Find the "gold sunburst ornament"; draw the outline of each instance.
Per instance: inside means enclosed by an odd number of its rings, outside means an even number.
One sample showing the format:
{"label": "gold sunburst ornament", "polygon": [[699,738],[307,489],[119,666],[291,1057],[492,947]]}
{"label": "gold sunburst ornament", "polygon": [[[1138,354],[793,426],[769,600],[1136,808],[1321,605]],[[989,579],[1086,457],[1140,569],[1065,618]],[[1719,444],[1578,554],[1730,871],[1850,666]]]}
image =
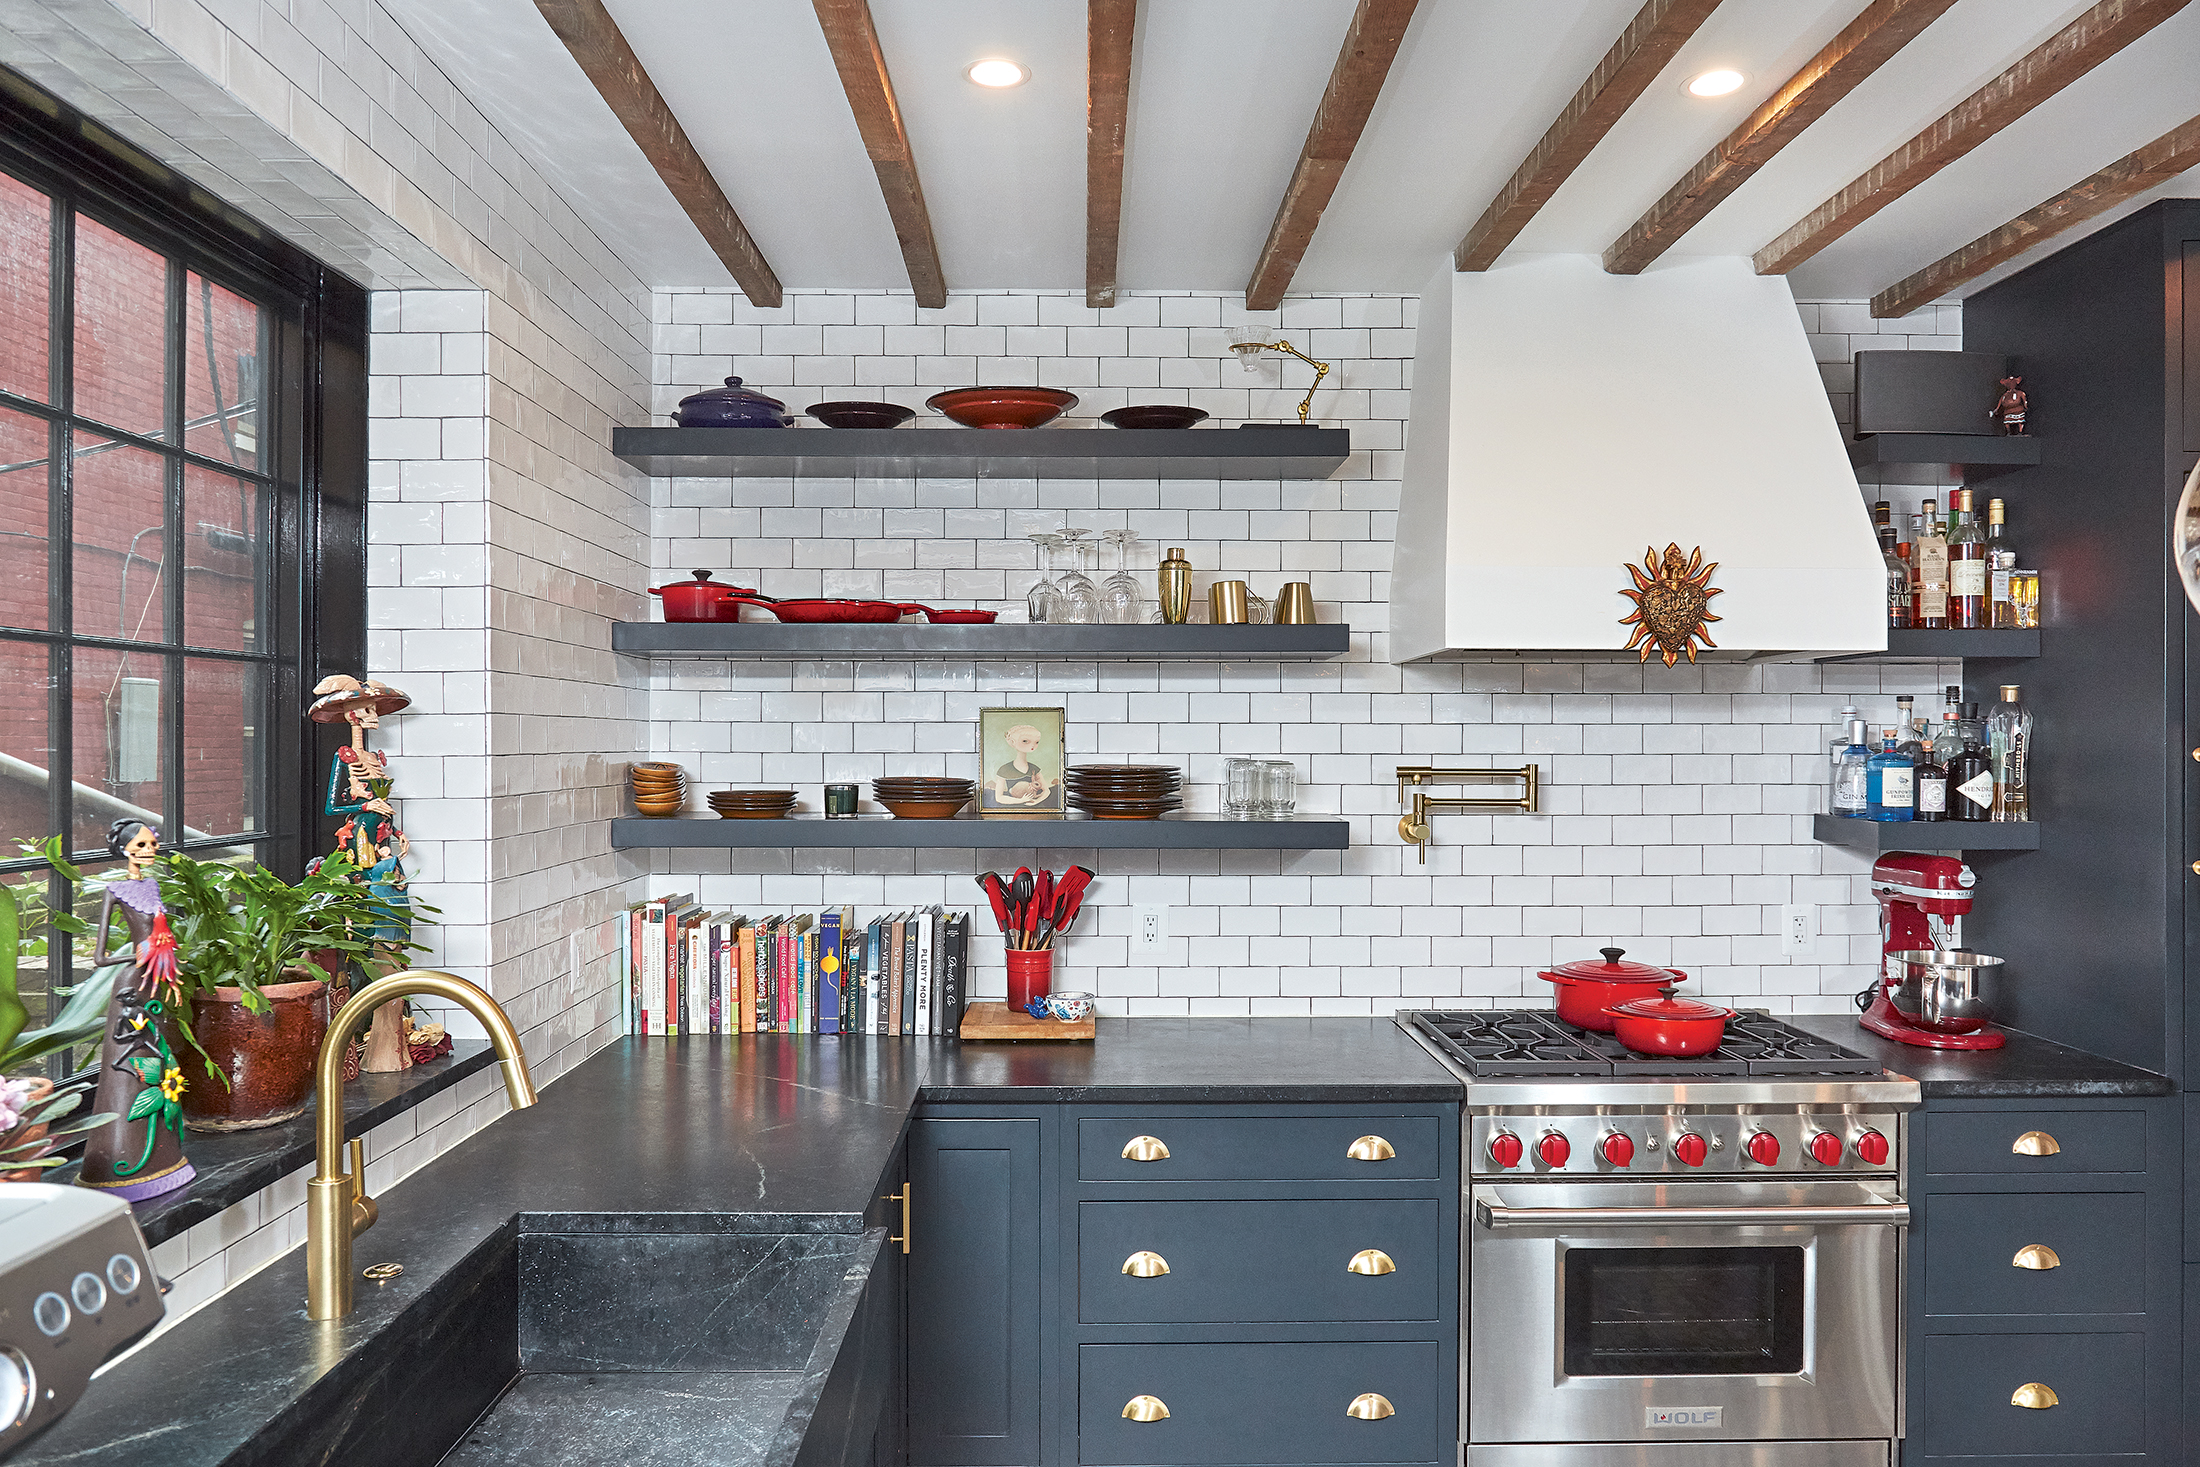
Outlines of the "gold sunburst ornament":
{"label": "gold sunburst ornament", "polygon": [[1638,661],[1643,662],[1656,650],[1670,669],[1684,652],[1693,664],[1696,660],[1696,643],[1708,648],[1716,646],[1704,626],[1722,619],[1709,611],[1709,600],[1723,591],[1708,584],[1718,562],[1705,563],[1700,545],[1685,560],[1676,543],[1669,543],[1661,558],[1654,546],[1647,548],[1642,566],[1626,565],[1635,585],[1621,592],[1635,602],[1635,610],[1620,621],[1635,628],[1625,650],[1640,649]]}

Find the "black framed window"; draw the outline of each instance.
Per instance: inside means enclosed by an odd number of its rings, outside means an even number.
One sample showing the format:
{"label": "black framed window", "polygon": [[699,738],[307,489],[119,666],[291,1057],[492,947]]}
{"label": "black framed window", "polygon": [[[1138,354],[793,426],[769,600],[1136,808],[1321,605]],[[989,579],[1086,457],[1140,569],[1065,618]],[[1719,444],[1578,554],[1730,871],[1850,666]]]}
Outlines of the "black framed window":
{"label": "black framed window", "polygon": [[[292,876],[326,830],[313,766],[326,756],[302,715],[309,688],[328,670],[359,672],[364,652],[365,294],[23,81],[0,70],[0,878],[43,900],[46,870],[17,843],[57,835],[80,864],[104,865],[106,830],[122,817],[159,823],[171,850],[246,854]],[[38,1014],[37,976],[65,982],[59,954],[23,973],[26,1000]]]}

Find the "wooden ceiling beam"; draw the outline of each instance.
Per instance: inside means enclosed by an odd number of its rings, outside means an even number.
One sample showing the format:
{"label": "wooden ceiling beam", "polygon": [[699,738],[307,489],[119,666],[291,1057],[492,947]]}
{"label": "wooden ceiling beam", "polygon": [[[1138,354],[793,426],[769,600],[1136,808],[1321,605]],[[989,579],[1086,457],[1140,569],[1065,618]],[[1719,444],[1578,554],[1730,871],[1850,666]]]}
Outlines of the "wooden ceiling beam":
{"label": "wooden ceiling beam", "polygon": [[938,250],[913,155],[867,0],[813,0],[814,7],[864,144],[876,172],[919,307],[944,308],[947,292]]}
{"label": "wooden ceiling beam", "polygon": [[783,303],[780,281],[600,0],[536,0],[537,8],[572,55],[748,299],[757,306],[776,307]]}
{"label": "wooden ceiling beam", "polygon": [[1756,273],[1785,275],[1894,202],[2183,9],[2191,0],[2103,0],[2018,61],[1756,253]]}
{"label": "wooden ceiling beam", "polygon": [[1828,110],[1858,86],[1954,4],[1956,0],[1874,0],[1850,24],[1684,176],[1604,253],[1605,270],[1620,274],[1639,274]]}
{"label": "wooden ceiling beam", "polygon": [[1873,297],[1870,314],[1881,319],[1902,317],[2055,236],[2143,192],[2169,182],[2200,165],[2200,115],[2185,123]]}
{"label": "wooden ceiling beam", "polygon": [[1115,305],[1122,205],[1122,191],[1129,98],[1138,0],[1088,0],[1088,72],[1086,306],[1101,309]]}
{"label": "wooden ceiling beam", "polygon": [[1487,270],[1717,7],[1718,0],[1647,0],[1619,38],[1453,252],[1456,270]]}
{"label": "wooden ceiling beam", "polygon": [[1276,310],[1290,284],[1370,116],[1416,8],[1417,0],[1359,0],[1292,176],[1246,288],[1248,311]]}

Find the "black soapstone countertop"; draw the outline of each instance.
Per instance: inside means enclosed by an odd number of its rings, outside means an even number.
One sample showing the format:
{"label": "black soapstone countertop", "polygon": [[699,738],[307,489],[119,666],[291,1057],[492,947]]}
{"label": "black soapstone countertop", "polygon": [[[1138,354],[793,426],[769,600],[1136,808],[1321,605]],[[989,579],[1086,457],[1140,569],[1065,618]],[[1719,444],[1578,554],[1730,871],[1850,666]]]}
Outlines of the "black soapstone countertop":
{"label": "black soapstone countertop", "polygon": [[1919,1080],[1925,1099],[2033,1099],[2164,1096],[2175,1092],[2169,1077],[2016,1030],[2008,1030],[2005,1046],[1992,1050],[1942,1050],[1890,1041],[1863,1029],[1853,1014],[1800,1014],[1785,1016],[1791,1024],[1876,1059],[1887,1068]]}

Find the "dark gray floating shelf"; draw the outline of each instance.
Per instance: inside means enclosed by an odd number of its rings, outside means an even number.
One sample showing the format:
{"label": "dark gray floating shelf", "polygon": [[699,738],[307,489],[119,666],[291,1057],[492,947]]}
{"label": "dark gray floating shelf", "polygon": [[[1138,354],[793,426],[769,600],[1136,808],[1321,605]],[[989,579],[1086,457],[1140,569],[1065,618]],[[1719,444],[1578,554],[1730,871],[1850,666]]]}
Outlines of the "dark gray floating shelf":
{"label": "dark gray floating shelf", "polygon": [[834,624],[614,622],[611,645],[615,652],[648,657],[745,660],[844,660],[961,659],[1112,661],[1331,660],[1348,651],[1351,628],[1346,625],[1095,625],[838,623]]}
{"label": "dark gray floating shelf", "polygon": [[1328,478],[1350,453],[1350,430],[1256,426],[1241,428],[1145,429],[1080,428],[1004,429],[936,428],[863,429],[613,428],[613,455],[654,477],[990,478],[1255,480]]}
{"label": "dark gray floating shelf", "polygon": [[798,817],[771,820],[620,817],[612,821],[611,844],[614,849],[801,848],[1060,849],[1064,848],[1342,850],[1349,847],[1349,823],[1339,819],[1244,821],[1215,816],[1181,815],[1152,820],[1095,820],[1073,815],[1063,819],[982,819],[966,815],[949,820],[910,820],[868,815],[851,820]]}
{"label": "dark gray floating shelf", "polygon": [[1814,815],[1814,838],[1821,842],[1873,854],[1895,851],[1917,851],[2036,850],[2040,843],[2038,822],[1884,822],[1822,814]]}
{"label": "dark gray floating shelf", "polygon": [[1976,484],[2041,463],[2041,439],[2029,436],[1914,434],[1878,434],[1848,442],[1849,459],[1861,483],[1947,485]]}
{"label": "dark gray floating shelf", "polygon": [[2041,631],[2036,628],[2020,630],[1889,629],[1886,652],[1838,654],[1815,659],[1822,663],[1849,662],[1925,662],[1969,658],[2011,659],[2041,656]]}

